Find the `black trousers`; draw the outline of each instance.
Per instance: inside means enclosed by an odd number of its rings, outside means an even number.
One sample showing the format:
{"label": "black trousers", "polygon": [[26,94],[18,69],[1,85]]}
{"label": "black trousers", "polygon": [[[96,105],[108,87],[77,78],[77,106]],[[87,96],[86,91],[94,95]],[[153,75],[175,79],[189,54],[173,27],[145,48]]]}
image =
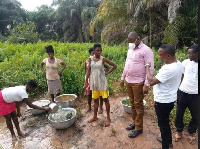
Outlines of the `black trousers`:
{"label": "black trousers", "polygon": [[188,108],[191,114],[192,118],[189,124],[188,128],[188,132],[192,134],[196,132],[197,128],[198,120],[198,94],[188,94],[183,92],[179,90],[178,92],[177,105],[176,116],[175,125],[178,132],[182,132],[184,127],[183,119],[186,108]]}
{"label": "black trousers", "polygon": [[169,122],[169,117],[170,113],[174,106],[174,102],[170,103],[161,103],[155,102],[155,109],[158,120],[158,125],[160,128],[161,135],[162,141],[162,149],[169,149],[169,144],[173,143],[172,142],[172,137],[171,130]]}

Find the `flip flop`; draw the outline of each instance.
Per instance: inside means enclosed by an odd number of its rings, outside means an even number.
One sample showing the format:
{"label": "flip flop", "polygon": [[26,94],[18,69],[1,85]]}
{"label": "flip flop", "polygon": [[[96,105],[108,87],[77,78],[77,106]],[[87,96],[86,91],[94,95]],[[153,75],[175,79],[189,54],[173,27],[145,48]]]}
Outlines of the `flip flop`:
{"label": "flip flop", "polygon": [[196,142],[196,138],[191,136],[191,137],[192,138],[188,137],[188,142],[192,145],[194,145]]}
{"label": "flip flop", "polygon": [[181,140],[182,136],[177,134],[175,134],[175,138],[172,140],[175,142],[177,142]]}

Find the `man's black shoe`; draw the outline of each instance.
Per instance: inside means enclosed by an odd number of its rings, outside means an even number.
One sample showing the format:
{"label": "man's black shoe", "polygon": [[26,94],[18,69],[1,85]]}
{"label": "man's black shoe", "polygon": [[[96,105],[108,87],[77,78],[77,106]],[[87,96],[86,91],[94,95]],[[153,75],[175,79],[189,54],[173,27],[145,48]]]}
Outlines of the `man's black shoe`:
{"label": "man's black shoe", "polygon": [[133,138],[137,137],[137,136],[143,132],[143,130],[133,130],[132,132],[128,134],[128,137]]}
{"label": "man's black shoe", "polygon": [[131,124],[124,129],[129,130],[134,130],[135,129],[135,125],[133,124]]}
{"label": "man's black shoe", "polygon": [[[158,140],[156,141],[160,141],[158,142],[162,143],[162,138],[160,137],[155,138]],[[169,148],[173,148],[173,144],[171,144],[173,143],[169,144]]]}

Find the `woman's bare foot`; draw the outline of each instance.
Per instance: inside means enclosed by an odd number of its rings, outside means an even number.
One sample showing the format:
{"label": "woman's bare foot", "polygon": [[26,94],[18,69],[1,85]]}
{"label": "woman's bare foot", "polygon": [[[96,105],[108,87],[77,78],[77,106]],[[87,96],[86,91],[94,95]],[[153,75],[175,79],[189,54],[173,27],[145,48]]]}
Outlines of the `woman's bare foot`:
{"label": "woman's bare foot", "polygon": [[90,123],[91,123],[98,120],[98,118],[94,118],[94,116],[92,119],[87,122]]}
{"label": "woman's bare foot", "polygon": [[27,137],[26,136],[25,134],[20,131],[19,133],[18,131],[18,135],[23,138]]}
{"label": "woman's bare foot", "polygon": [[98,114],[102,114],[103,112],[103,108],[99,108]]}
{"label": "woman's bare foot", "polygon": [[189,134],[188,138],[188,142],[192,145],[194,145],[197,141],[197,139],[192,135],[194,134]]}
{"label": "woman's bare foot", "polygon": [[12,141],[17,141],[17,138],[15,134],[13,134],[12,137]]}
{"label": "woman's bare foot", "polygon": [[182,133],[176,133],[174,137],[173,141],[176,142],[180,141],[182,137]]}
{"label": "woman's bare foot", "polygon": [[88,108],[87,113],[92,111],[92,109],[90,108]]}
{"label": "woman's bare foot", "polygon": [[111,121],[110,118],[107,118],[105,125],[105,127],[111,126],[110,125]]}

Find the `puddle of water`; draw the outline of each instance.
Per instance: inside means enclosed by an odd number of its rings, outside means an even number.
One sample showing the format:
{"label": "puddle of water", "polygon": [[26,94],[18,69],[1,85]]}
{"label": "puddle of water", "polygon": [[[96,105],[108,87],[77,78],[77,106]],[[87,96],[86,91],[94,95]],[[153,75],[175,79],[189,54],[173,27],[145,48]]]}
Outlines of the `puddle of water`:
{"label": "puddle of water", "polygon": [[[0,115],[0,149],[50,149],[59,149],[70,148],[74,146],[74,142],[70,142],[66,141],[71,139],[74,133],[73,128],[71,128],[64,130],[57,130],[51,127],[51,126],[48,122],[47,115],[44,115],[32,116],[29,112],[22,112],[24,117],[25,118],[19,118],[19,124],[21,129],[23,133],[28,133],[28,136],[25,138],[18,138],[18,140],[14,142],[12,140],[10,132],[6,125],[6,121],[4,117]],[[33,127],[29,127],[26,125],[29,120],[33,119],[37,122],[36,123]],[[18,136],[14,124],[13,125],[16,136]],[[24,107],[24,111],[27,109],[25,108]]]}

